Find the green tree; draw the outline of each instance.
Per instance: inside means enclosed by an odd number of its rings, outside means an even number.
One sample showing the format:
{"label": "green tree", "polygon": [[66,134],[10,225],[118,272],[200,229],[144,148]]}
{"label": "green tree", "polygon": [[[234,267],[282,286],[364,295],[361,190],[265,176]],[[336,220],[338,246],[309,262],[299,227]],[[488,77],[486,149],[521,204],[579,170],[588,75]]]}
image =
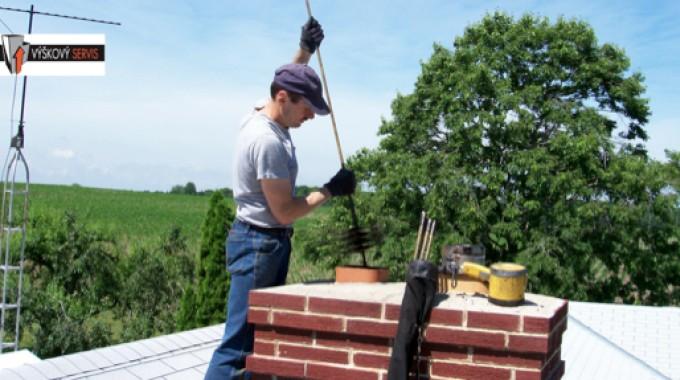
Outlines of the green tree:
{"label": "green tree", "polygon": [[197,190],[196,186],[193,182],[189,182],[185,185],[184,189],[184,193],[188,195],[195,195],[197,194]]}
{"label": "green tree", "polygon": [[50,282],[45,289],[35,289],[30,286],[25,289],[26,296],[22,316],[22,326],[30,326],[32,341],[31,351],[42,358],[48,358],[110,345],[113,341],[111,328],[99,314],[102,310],[91,304],[85,303],[75,295],[66,293],[65,289],[54,282]]}
{"label": "green tree", "polygon": [[680,193],[680,151],[674,151],[666,150],[665,152],[667,157],[669,161],[666,165],[665,170],[667,178],[670,184],[675,190],[678,193]]}
{"label": "green tree", "polygon": [[224,320],[226,307],[226,298],[229,287],[229,277],[226,269],[225,252],[225,245],[230,223],[234,216],[233,208],[226,201],[222,193],[216,192],[211,195],[209,209],[201,229],[200,251],[196,263],[194,286],[189,288],[183,295],[177,319],[177,326],[182,330],[198,327],[220,322]]}
{"label": "green tree", "polygon": [[171,188],[170,193],[173,194],[184,194],[185,192],[185,187],[182,185],[175,185]]}
{"label": "green tree", "polygon": [[22,310],[22,325],[25,332],[30,331],[33,340],[31,349],[42,358],[49,357],[107,345],[113,340],[111,329],[103,321],[105,312],[114,306],[119,287],[116,275],[117,262],[111,239],[78,223],[74,213],[66,212],[61,217],[38,215],[31,218],[25,252],[26,262],[26,286],[24,290],[24,306]]}
{"label": "green tree", "polygon": [[186,240],[178,227],[173,227],[157,248],[135,247],[133,251],[122,259],[119,268],[121,280],[121,290],[119,294],[119,305],[117,312],[123,323],[122,339],[126,341],[145,338],[156,335],[169,333],[175,331],[175,316],[178,311],[182,290],[190,282],[192,261],[186,250]]}
{"label": "green tree", "polygon": [[225,198],[229,199],[233,198],[233,190],[229,188],[222,188],[217,190],[223,194]]}
{"label": "green tree", "polygon": [[[582,300],[635,302],[649,304],[678,304],[680,300],[678,292],[680,259],[677,195],[665,191],[669,184],[660,165],[647,158],[644,144],[649,111],[641,73],[629,72],[630,63],[622,49],[608,43],[599,44],[591,27],[585,22],[560,18],[555,23],[528,14],[516,20],[504,13],[495,13],[468,27],[462,37],[456,38],[453,51],[436,44],[431,58],[424,63],[412,94],[398,95],[392,104],[392,119],[383,120],[379,133],[383,137],[377,149],[360,151],[348,163],[373,192],[360,197],[357,204],[363,225],[377,224],[386,235],[378,245],[379,260],[400,278],[412,252],[421,209],[439,221],[432,252],[446,243],[483,243],[487,248],[487,261],[516,261],[528,265],[531,291]],[[303,246],[306,256],[319,259],[333,253],[336,243],[324,243],[323,235],[349,226],[348,213],[342,202],[336,202],[331,213],[336,216],[322,221],[312,233],[318,240]]]}

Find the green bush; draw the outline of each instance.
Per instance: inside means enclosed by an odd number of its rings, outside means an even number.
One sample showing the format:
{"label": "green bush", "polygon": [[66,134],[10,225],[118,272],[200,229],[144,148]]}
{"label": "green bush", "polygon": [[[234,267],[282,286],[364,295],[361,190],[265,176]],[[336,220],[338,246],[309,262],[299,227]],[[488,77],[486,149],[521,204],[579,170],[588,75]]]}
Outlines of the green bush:
{"label": "green bush", "polygon": [[225,245],[230,223],[234,217],[233,209],[220,192],[216,192],[211,195],[209,209],[201,229],[200,251],[196,263],[195,277],[193,287],[185,292],[182,298],[180,309],[177,318],[177,326],[181,330],[204,326],[225,321],[226,299],[229,287],[229,277],[226,267]]}

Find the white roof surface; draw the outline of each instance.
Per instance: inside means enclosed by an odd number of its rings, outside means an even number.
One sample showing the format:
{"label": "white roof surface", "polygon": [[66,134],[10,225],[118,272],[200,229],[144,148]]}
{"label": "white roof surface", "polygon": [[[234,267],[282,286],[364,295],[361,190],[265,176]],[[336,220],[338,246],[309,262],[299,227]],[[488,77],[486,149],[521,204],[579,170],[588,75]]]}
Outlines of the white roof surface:
{"label": "white roof surface", "polygon": [[[680,379],[680,308],[635,306],[576,302],[570,302],[568,328],[563,337],[562,358],[566,365],[564,379]],[[54,358],[10,368],[0,369],[0,380],[85,379],[103,380],[108,379],[167,379],[202,380],[214,349],[222,336],[223,324]]]}
{"label": "white roof surface", "polygon": [[0,369],[0,379],[5,380],[83,379],[103,380],[108,379],[122,380],[127,379],[165,379],[202,380],[213,352],[221,338],[224,326],[221,324],[214,326],[117,345],[53,358],[12,368]]}
{"label": "white roof surface", "polygon": [[636,379],[659,378],[680,379],[680,307],[656,307],[576,302],[570,302],[568,328],[563,338],[562,355],[566,365],[565,378],[574,379],[589,378]]}
{"label": "white roof surface", "polygon": [[29,351],[25,349],[14,352],[7,353],[0,356],[0,369],[6,368],[10,368],[20,366],[24,364],[31,363],[35,363],[40,362],[40,358],[39,358]]}

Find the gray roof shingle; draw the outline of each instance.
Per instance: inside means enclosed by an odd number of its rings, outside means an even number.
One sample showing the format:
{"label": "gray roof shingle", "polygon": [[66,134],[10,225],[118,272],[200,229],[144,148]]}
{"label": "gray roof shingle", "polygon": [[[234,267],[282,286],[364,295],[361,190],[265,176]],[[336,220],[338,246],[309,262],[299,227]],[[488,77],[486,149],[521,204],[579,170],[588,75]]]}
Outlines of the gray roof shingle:
{"label": "gray roof shingle", "polygon": [[569,309],[570,315],[580,321],[602,337],[637,359],[662,373],[669,378],[680,379],[680,323],[680,307],[656,307],[628,305],[576,302],[570,302]]}
{"label": "gray roof shingle", "polygon": [[51,362],[47,361],[42,361],[38,363],[34,363],[28,364],[34,368],[42,374],[46,378],[53,375],[62,376],[66,376],[66,373],[62,372],[62,371],[58,366]]}
{"label": "gray roof shingle", "polygon": [[144,362],[127,368],[128,371],[132,373],[136,376],[141,379],[150,379],[155,378],[161,376],[169,375],[175,372],[173,368],[159,360]]}
{"label": "gray roof shingle", "polygon": [[136,379],[140,379],[132,373],[124,369],[118,369],[120,370],[115,370],[104,372],[90,376],[88,376],[88,380],[121,380]]}
{"label": "gray roof shingle", "polygon": [[562,350],[562,358],[565,362],[565,373],[563,379],[618,379],[666,379],[667,377],[655,369],[626,352],[572,316],[569,315],[568,328],[563,337]]}
{"label": "gray roof shingle", "polygon": [[0,374],[2,375],[2,380],[27,380],[22,377],[17,373],[11,369],[2,369],[4,370],[0,370]]}
{"label": "gray roof shingle", "polygon": [[176,379],[202,379],[208,361],[222,334],[221,326],[216,329],[212,326],[204,328],[97,349],[44,360],[40,362],[9,369],[0,369],[0,379],[4,380],[81,379],[85,378],[100,380],[111,379],[115,380],[163,378]]}
{"label": "gray roof shingle", "polygon": [[174,369],[178,371],[183,370],[197,366],[205,363],[202,359],[195,355],[190,352],[184,353],[161,359],[163,360],[161,361]]}
{"label": "gray roof shingle", "polygon": [[177,372],[164,377],[165,380],[203,380],[205,372],[198,370],[194,368],[189,369]]}

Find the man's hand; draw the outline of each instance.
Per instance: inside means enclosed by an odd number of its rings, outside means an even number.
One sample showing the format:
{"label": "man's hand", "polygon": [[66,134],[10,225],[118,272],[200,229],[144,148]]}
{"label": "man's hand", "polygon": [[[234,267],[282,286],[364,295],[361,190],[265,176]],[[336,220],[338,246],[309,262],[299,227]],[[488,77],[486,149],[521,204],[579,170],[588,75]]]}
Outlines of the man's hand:
{"label": "man's hand", "polygon": [[315,18],[310,17],[308,21],[303,25],[300,38],[300,48],[310,53],[310,54],[314,53],[321,43],[324,37],[323,30],[321,26]]}
{"label": "man's hand", "polygon": [[329,182],[323,186],[329,191],[332,196],[339,196],[350,195],[354,192],[356,185],[356,179],[354,173],[350,170],[342,168],[331,178]]}

